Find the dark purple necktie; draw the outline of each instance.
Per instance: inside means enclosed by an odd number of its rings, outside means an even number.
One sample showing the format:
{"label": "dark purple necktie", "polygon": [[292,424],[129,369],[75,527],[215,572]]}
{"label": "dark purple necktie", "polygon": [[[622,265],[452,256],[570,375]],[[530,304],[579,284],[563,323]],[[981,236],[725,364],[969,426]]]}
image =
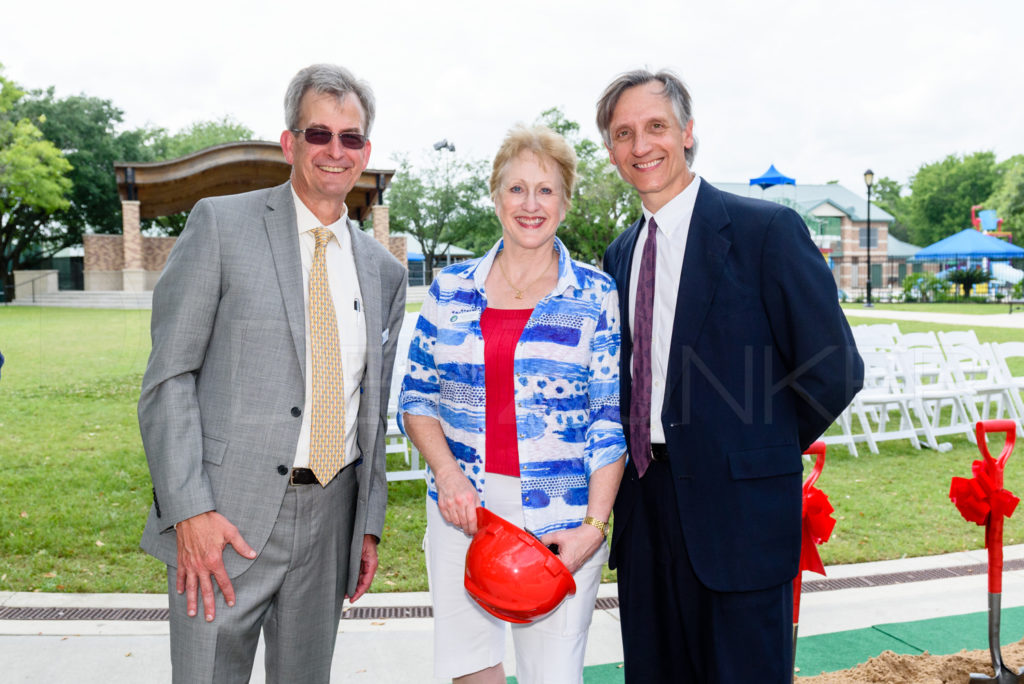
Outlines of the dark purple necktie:
{"label": "dark purple necktie", "polygon": [[637,284],[632,335],[632,383],[630,407],[630,452],[639,476],[643,476],[651,460],[651,437],[650,433],[652,378],[651,355],[657,243],[657,225],[653,217],[649,220],[646,241],[643,249]]}

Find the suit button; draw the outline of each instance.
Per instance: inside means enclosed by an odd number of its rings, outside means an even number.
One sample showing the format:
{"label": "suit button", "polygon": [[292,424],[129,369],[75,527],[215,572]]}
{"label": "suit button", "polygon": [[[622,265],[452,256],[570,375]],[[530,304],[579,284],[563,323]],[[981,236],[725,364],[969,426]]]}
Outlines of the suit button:
{"label": "suit button", "polygon": [[298,417],[300,416],[302,412],[300,408],[297,406],[295,406],[291,408],[291,415],[294,417]]}
{"label": "suit button", "polygon": [[277,468],[278,473],[283,476],[288,474],[289,470],[286,465],[279,465]]}

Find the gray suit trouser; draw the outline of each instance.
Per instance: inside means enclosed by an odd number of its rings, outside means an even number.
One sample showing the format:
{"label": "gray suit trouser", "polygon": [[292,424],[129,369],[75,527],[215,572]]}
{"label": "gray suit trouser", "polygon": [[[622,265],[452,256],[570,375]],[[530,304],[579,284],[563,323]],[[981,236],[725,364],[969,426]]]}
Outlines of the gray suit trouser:
{"label": "gray suit trouser", "polygon": [[[215,583],[216,615],[214,622],[206,623],[201,603],[196,618],[187,617],[185,595],[176,593],[176,568],[168,567],[171,649],[174,682],[184,684],[249,682],[261,627],[264,632],[266,677],[267,684],[291,682],[329,683],[332,659],[347,581],[347,567],[357,495],[355,465],[343,470],[326,488],[318,484],[288,486],[274,530],[259,556],[247,570],[232,580],[236,595],[235,607],[228,607]],[[223,553],[235,553],[229,545]]]}

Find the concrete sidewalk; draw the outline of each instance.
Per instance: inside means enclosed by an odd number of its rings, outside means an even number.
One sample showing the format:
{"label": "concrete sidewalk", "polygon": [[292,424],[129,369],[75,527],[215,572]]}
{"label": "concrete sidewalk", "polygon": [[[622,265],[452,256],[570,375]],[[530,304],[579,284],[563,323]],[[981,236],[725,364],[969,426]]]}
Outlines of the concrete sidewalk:
{"label": "concrete sidewalk", "polygon": [[[164,595],[108,595],[0,593],[0,659],[3,682],[106,684],[171,681],[166,620],[68,619],[9,619],[21,609],[40,608],[40,614],[81,609],[167,609]],[[826,578],[805,573],[800,622],[800,637],[865,628],[880,624],[983,612],[987,607],[986,551],[979,550],[949,555],[829,567]],[[424,593],[368,594],[353,607],[363,613],[379,613],[388,616],[343,620],[340,627],[332,681],[340,683],[419,684],[432,681],[432,620],[428,617],[407,617],[403,615],[428,614],[429,595]],[[585,661],[587,665],[622,662],[617,606],[595,609]],[[1014,569],[1004,572],[1003,608],[1024,605],[1024,544],[1005,549],[1006,566]],[[598,605],[615,604],[616,585],[602,585]],[[264,682],[262,654],[258,654],[252,682]],[[516,674],[510,647],[505,660],[507,675]]]}
{"label": "concrete sidewalk", "polygon": [[897,311],[873,308],[865,308],[861,305],[845,306],[843,310],[847,317],[857,317],[926,322],[963,326],[980,327],[1024,328],[1024,313],[978,314],[961,314],[921,311]]}

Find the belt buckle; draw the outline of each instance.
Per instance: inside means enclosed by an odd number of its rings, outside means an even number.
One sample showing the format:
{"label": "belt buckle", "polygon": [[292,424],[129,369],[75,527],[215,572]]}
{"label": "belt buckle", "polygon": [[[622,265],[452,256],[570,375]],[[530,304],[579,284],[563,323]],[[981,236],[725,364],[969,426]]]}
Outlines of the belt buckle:
{"label": "belt buckle", "polygon": [[297,469],[293,467],[290,471],[289,476],[289,484],[292,486],[298,486],[300,483],[295,482],[295,478]]}

